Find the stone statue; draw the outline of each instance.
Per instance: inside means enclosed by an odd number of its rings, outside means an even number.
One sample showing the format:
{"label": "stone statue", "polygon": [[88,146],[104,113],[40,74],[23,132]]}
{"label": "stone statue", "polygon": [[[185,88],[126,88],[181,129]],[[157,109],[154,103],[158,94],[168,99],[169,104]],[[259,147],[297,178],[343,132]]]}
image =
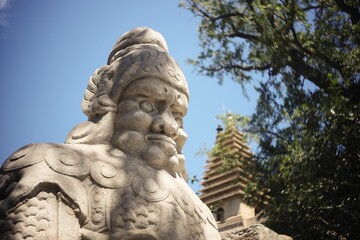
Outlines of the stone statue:
{"label": "stone statue", "polygon": [[183,73],[170,55],[165,41],[160,33],[145,27],[140,27],[123,34],[114,46],[109,56],[108,64],[95,71],[89,81],[82,103],[83,112],[88,116],[88,121],[77,126],[70,132],[64,144],[44,143],[24,146],[8,158],[1,168],[0,199],[0,239],[94,239],[151,240],[171,239],[175,240],[206,239],[216,240],[220,238],[215,221],[211,213],[187,185],[182,149],[187,136],[183,129],[182,120],[187,111],[189,96],[187,84]]}

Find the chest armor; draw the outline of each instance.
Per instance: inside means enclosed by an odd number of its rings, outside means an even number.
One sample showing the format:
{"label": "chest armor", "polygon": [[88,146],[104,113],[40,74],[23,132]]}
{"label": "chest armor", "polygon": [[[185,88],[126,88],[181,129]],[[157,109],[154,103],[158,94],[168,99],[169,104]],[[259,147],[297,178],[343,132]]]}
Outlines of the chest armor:
{"label": "chest armor", "polygon": [[42,216],[35,215],[33,219],[43,223],[42,228],[34,223],[37,236],[57,236],[57,239],[158,239],[188,239],[206,239],[204,230],[210,226],[216,229],[216,224],[211,213],[188,186],[180,175],[173,176],[164,170],[156,170],[148,166],[140,160],[128,157],[117,151],[110,152],[102,146],[89,152],[87,146],[45,145],[29,146],[14,154],[4,165],[2,171],[7,174],[16,171],[20,180],[10,189],[6,189],[8,196],[0,201],[0,214],[4,216],[0,226],[13,236],[19,226],[19,212],[23,218],[23,225],[31,226],[29,218],[23,216],[30,215],[29,211],[42,212]]}

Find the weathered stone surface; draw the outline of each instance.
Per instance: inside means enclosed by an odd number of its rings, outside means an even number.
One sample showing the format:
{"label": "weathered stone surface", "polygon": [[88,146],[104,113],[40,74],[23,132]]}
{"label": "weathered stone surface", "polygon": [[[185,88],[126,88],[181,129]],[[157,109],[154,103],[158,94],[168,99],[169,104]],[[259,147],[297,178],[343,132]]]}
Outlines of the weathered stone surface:
{"label": "weathered stone surface", "polygon": [[220,238],[216,223],[210,211],[187,185],[182,148],[187,137],[181,122],[187,111],[189,95],[187,84],[183,73],[168,52],[166,43],[159,33],[151,29],[143,27],[134,29],[126,33],[117,41],[110,54],[107,64],[96,71],[90,79],[82,103],[83,112],[89,117],[88,121],[77,126],[69,133],[65,144],[45,143],[27,145],[16,152],[6,160],[0,172],[0,240],[25,239],[90,239],[103,240],[113,239],[136,240],[143,239],[154,240],[171,239],[176,240],[201,239],[216,240]]}
{"label": "weathered stone surface", "polygon": [[221,233],[222,238],[220,239],[225,240],[292,240],[292,238],[288,236],[278,234],[265,226],[261,224],[256,224],[246,227],[240,227],[229,230]]}

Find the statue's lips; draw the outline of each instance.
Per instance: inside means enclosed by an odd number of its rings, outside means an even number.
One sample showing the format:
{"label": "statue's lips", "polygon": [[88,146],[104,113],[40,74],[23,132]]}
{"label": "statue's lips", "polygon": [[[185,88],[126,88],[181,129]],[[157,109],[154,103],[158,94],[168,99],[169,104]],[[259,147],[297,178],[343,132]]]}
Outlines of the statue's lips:
{"label": "statue's lips", "polygon": [[176,147],[176,142],[172,139],[171,138],[166,136],[162,134],[150,134],[146,136],[146,140],[151,141],[149,142],[156,141],[164,141],[169,143],[175,147]]}

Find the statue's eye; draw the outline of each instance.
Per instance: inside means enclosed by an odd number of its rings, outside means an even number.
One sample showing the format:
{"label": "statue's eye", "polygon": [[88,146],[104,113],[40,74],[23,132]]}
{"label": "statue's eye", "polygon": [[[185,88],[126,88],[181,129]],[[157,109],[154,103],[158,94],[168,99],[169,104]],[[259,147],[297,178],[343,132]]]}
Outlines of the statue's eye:
{"label": "statue's eye", "polygon": [[147,113],[152,113],[156,111],[154,106],[152,102],[148,100],[144,100],[146,101],[141,101],[139,104],[140,109]]}

